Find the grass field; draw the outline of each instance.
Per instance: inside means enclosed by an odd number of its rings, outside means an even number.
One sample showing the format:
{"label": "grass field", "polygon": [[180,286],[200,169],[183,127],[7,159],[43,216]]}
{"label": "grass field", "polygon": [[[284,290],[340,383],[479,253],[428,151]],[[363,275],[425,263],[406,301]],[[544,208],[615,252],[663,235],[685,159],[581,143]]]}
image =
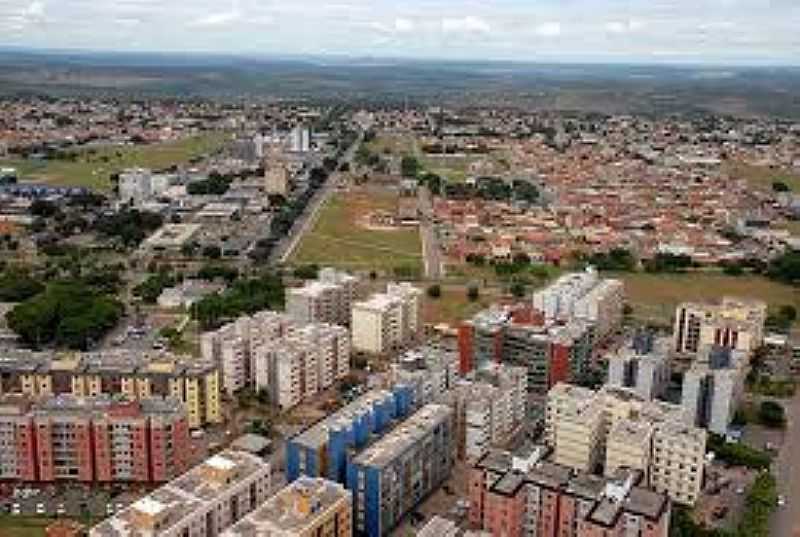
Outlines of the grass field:
{"label": "grass field", "polygon": [[313,263],[334,266],[354,270],[391,270],[400,266],[408,266],[421,271],[422,265],[421,242],[417,227],[394,230],[370,230],[361,225],[358,220],[366,213],[377,210],[395,210],[396,194],[371,190],[335,194],[321,211],[314,228],[302,239],[291,260],[295,264]]}
{"label": "grass field", "polygon": [[771,190],[774,182],[784,182],[793,192],[800,192],[800,174],[786,170],[776,169],[766,166],[760,166],[741,163],[732,163],[727,165],[727,170],[733,178],[746,180],[749,184],[755,188]]}
{"label": "grass field", "polygon": [[18,516],[4,514],[0,516],[0,537],[44,537],[46,528],[53,520],[46,518]]}
{"label": "grass field", "polygon": [[669,322],[677,305],[682,302],[695,300],[699,301],[719,299],[725,295],[765,300],[771,308],[790,304],[800,308],[800,289],[785,285],[757,276],[732,277],[717,273],[659,274],[633,273],[613,275],[624,281],[629,302],[634,309],[634,314],[638,317]]}
{"label": "grass field", "polygon": [[36,182],[59,186],[81,186],[103,191],[110,190],[112,186],[109,175],[131,167],[142,167],[156,169],[162,169],[174,165],[186,164],[192,159],[217,150],[223,145],[225,138],[224,133],[214,133],[171,142],[149,145],[127,146],[106,146],[81,150],[76,161],[60,160],[38,161],[14,159],[0,160],[0,166],[8,166],[17,168],[20,182]]}
{"label": "grass field", "polygon": [[473,302],[467,298],[467,286],[449,286],[442,289],[442,296],[437,299],[432,299],[426,296],[424,301],[423,312],[424,322],[430,324],[447,323],[455,326],[459,321],[467,319],[496,302],[498,295],[497,290],[482,289],[479,299]]}

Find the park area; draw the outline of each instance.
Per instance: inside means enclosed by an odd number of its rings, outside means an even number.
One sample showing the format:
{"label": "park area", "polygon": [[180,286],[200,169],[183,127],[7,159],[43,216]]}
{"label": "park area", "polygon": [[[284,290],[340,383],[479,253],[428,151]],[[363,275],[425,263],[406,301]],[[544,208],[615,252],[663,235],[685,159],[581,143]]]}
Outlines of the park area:
{"label": "park area", "polygon": [[364,216],[376,212],[395,212],[398,198],[397,193],[387,189],[363,188],[335,194],[322,208],[312,230],[303,237],[291,260],[295,264],[317,264],[323,266],[333,266],[353,271],[380,271],[395,273],[398,269],[409,276],[421,275],[422,267],[421,240],[417,226],[392,229],[375,229],[364,225]]}
{"label": "park area", "polygon": [[624,281],[629,304],[633,307],[634,315],[642,320],[663,323],[670,323],[676,307],[679,303],[687,301],[708,301],[717,300],[726,295],[742,298],[760,299],[766,301],[770,308],[778,308],[785,305],[800,307],[800,289],[769,280],[758,276],[730,276],[719,273],[692,272],[683,274],[665,274],[631,273],[611,275]]}
{"label": "park area", "polygon": [[213,133],[167,142],[145,145],[133,145],[129,146],[107,145],[80,149],[71,154],[75,157],[46,160],[24,159],[0,159],[0,166],[17,168],[19,182],[30,182],[58,186],[85,187],[101,191],[110,191],[113,185],[109,176],[128,168],[141,167],[158,170],[167,168],[173,165],[185,165],[196,159],[217,151],[223,146],[226,136],[222,133]]}

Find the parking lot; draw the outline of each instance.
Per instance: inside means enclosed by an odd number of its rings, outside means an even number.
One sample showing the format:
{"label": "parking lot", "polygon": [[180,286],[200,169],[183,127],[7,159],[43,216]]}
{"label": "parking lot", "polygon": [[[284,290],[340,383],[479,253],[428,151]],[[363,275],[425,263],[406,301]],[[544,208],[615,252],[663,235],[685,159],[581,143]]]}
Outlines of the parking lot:
{"label": "parking lot", "polygon": [[738,523],[738,518],[743,511],[748,490],[755,480],[758,472],[741,467],[727,468],[724,464],[714,463],[707,469],[706,482],[704,492],[695,508],[696,520],[708,528],[723,529],[734,529]]}
{"label": "parking lot", "polygon": [[30,517],[62,517],[93,521],[103,519],[126,507],[148,492],[146,488],[126,487],[111,487],[101,490],[78,486],[49,486],[41,488],[17,487],[5,490],[0,505],[0,511],[11,516]]}

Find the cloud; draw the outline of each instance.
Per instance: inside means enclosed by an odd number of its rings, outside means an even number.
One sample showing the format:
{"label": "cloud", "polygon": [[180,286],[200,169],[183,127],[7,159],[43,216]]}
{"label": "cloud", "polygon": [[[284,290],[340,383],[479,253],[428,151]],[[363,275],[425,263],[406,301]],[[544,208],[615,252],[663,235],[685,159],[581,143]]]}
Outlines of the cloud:
{"label": "cloud", "polygon": [[480,18],[473,16],[467,16],[462,18],[446,18],[442,19],[442,30],[446,33],[491,33],[491,27],[488,22]]}
{"label": "cloud", "polygon": [[396,18],[394,22],[394,27],[397,32],[402,33],[406,33],[414,31],[416,26],[414,21],[404,18]]}
{"label": "cloud", "polygon": [[236,22],[242,19],[242,13],[237,9],[226,12],[214,13],[200,17],[189,22],[188,27],[209,28],[226,26]]}
{"label": "cloud", "polygon": [[560,22],[552,21],[540,24],[536,27],[535,31],[537,35],[544,37],[555,37],[560,36],[562,32],[562,28]]}
{"label": "cloud", "polygon": [[604,26],[605,30],[610,33],[619,34],[634,32],[642,29],[645,25],[643,21],[635,19],[630,19],[626,20],[616,20],[607,22]]}

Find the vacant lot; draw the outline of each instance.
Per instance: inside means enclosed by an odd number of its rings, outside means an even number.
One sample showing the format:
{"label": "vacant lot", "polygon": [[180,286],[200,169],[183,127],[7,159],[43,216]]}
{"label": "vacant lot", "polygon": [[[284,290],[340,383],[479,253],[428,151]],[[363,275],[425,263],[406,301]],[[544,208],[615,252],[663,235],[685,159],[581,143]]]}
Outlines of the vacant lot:
{"label": "vacant lot", "polygon": [[125,146],[101,146],[83,149],[77,152],[75,160],[53,160],[39,161],[14,159],[0,160],[0,166],[10,166],[18,169],[20,182],[36,182],[59,186],[81,186],[104,191],[110,190],[112,186],[110,175],[131,167],[142,167],[154,169],[161,169],[176,165],[187,164],[193,159],[215,151],[223,146],[225,138],[222,133],[214,133],[172,142],[168,142],[149,145]]}
{"label": "vacant lot", "polygon": [[410,267],[417,272],[422,270],[421,242],[418,229],[414,227],[391,230],[369,230],[359,221],[364,215],[377,210],[392,211],[396,208],[397,196],[394,192],[371,189],[335,194],[321,211],[319,217],[311,232],[303,238],[292,259],[297,264],[313,263],[333,266],[354,270],[380,270],[391,271],[398,267]]}
{"label": "vacant lot", "polygon": [[624,281],[629,302],[634,308],[635,314],[639,317],[669,322],[677,305],[682,302],[694,300],[698,301],[719,299],[726,295],[764,300],[773,307],[789,304],[800,306],[800,289],[785,285],[757,276],[734,277],[716,273],[658,274],[635,273],[615,275]]}
{"label": "vacant lot", "polygon": [[800,192],[800,174],[787,170],[765,166],[752,165],[741,163],[731,163],[726,165],[728,173],[734,178],[739,180],[744,179],[755,188],[772,190],[772,185],[777,182],[785,183],[793,192]]}
{"label": "vacant lot", "polygon": [[497,301],[500,295],[499,289],[481,288],[478,300],[474,301],[469,300],[467,294],[468,286],[447,286],[442,289],[441,297],[433,299],[426,295],[424,302],[423,313],[424,322],[430,324],[439,324],[444,323],[455,325],[460,321],[468,319],[480,311],[487,308]]}

